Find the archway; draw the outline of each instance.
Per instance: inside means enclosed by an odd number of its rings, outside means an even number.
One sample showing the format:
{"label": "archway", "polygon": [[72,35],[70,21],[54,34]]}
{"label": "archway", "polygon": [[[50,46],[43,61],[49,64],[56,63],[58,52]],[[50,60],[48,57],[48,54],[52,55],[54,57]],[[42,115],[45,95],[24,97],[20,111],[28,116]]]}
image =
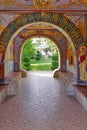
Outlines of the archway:
{"label": "archway", "polygon": [[32,13],[30,14],[25,14],[21,15],[11,22],[5,29],[2,33],[0,37],[0,41],[2,45],[6,48],[8,45],[10,39],[15,32],[22,27],[30,23],[35,22],[45,22],[50,23],[56,25],[62,29],[69,35],[72,40],[75,47],[75,48],[79,48],[83,43],[83,39],[78,28],[67,18],[65,16],[55,13],[47,13],[44,18],[43,16],[42,18],[41,13]]}
{"label": "archway", "polygon": [[[13,36],[10,41],[9,44],[9,45],[6,50],[6,55],[9,51],[9,49],[8,49],[10,45],[12,45],[13,42],[14,46],[14,71],[20,71],[20,52],[22,51],[20,51],[23,44],[28,38],[36,36],[41,36],[39,37],[43,36],[46,37],[50,39],[52,39],[58,48],[60,53],[60,58],[61,56],[60,61],[61,59],[60,64],[61,62],[60,66],[60,70],[62,71],[66,71],[66,46],[65,42],[66,44],[66,39],[58,30],[53,27],[52,26],[53,30],[48,31],[50,30],[43,31],[45,30],[40,31],[40,34],[38,29],[37,31],[37,29],[32,31],[32,29],[26,30],[26,28],[30,28],[28,27],[33,25],[29,24],[28,26],[24,26],[24,28],[22,30],[15,33],[17,35],[13,35]],[[8,58],[5,58],[5,62],[6,60]],[[48,27],[48,25],[46,22],[45,25],[46,23]],[[7,67],[7,62],[6,65]],[[11,68],[10,66],[9,68]],[[41,22],[40,23],[41,25]]]}
{"label": "archway", "polygon": [[[62,62],[63,56],[62,52],[61,47],[57,42],[58,41],[54,41],[54,39],[49,37],[50,36],[43,35],[39,36],[41,35],[37,36],[39,35],[32,36],[31,34],[31,37],[24,40],[22,44],[20,45],[19,50],[19,54],[18,52],[19,56],[18,55],[19,59],[18,61],[19,61],[18,65],[19,63],[19,70],[22,70],[21,64],[22,66],[22,60],[21,60],[23,55],[22,51],[23,52],[24,45],[26,48],[26,42],[27,44],[27,48],[28,46],[28,44],[34,47],[33,56],[33,58],[29,58],[30,60],[29,59],[30,63],[30,67],[32,63],[34,66],[36,63],[36,69],[34,67],[32,68],[31,66],[30,70],[32,71],[32,69],[39,71],[37,70],[43,70],[47,71],[49,70],[53,71],[55,69],[52,69],[52,57],[55,51],[51,48],[53,47],[57,50],[58,54],[58,58],[57,62],[58,66],[55,68],[62,71],[62,66],[63,60]],[[38,50],[40,51],[42,56],[41,56],[40,60],[36,60],[36,53],[35,55],[36,51],[37,50]],[[40,40],[38,39],[42,39],[46,40],[44,41],[45,44],[43,44],[43,42],[41,42],[37,44],[37,43],[36,41],[34,45],[32,41],[33,39]],[[31,57],[32,53],[31,55],[31,50],[29,54],[29,49],[28,49],[28,53],[26,53],[25,57]],[[49,46],[47,48],[48,48],[47,51],[48,49],[48,53],[47,55],[44,49],[46,48],[44,48],[43,47],[45,45]],[[42,66],[39,68],[37,68],[38,66]],[[49,40],[49,42],[45,42],[47,41]],[[41,45],[42,47],[40,47]],[[28,42],[29,41],[31,42]],[[40,64],[41,62],[41,65]]]}
{"label": "archway", "polygon": [[[41,13],[33,13],[31,14],[24,14],[18,17],[9,24],[2,33],[0,37],[1,44],[3,48],[4,48],[2,52],[3,58],[1,62],[3,62],[3,61],[5,57],[6,49],[10,40],[14,33],[15,32],[19,29],[26,25],[30,24],[28,23],[37,22],[46,22],[51,24],[66,36],[69,41],[72,42],[76,50],[78,50],[83,44],[83,39],[80,33],[78,28],[67,18],[64,16],[60,14],[54,13],[47,13],[44,18],[43,16],[42,18]],[[1,74],[0,78],[1,80],[5,77],[3,75],[4,73],[4,69],[1,69],[3,68],[4,68],[4,64],[3,63],[3,67],[1,68],[0,67]]]}

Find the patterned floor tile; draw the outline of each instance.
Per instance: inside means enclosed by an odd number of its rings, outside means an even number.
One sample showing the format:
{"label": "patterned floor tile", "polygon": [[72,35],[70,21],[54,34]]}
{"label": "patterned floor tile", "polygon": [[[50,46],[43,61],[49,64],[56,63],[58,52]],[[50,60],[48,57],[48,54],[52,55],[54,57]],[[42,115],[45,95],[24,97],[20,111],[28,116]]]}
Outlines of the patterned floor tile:
{"label": "patterned floor tile", "polygon": [[17,95],[15,96],[13,96],[7,97],[5,101],[1,104],[0,109],[0,130],[87,130],[87,110],[86,112],[83,108],[77,101],[74,97],[70,96],[70,97],[65,95],[64,91],[64,87],[62,83],[59,79],[55,79],[50,76],[50,72],[49,75],[45,76],[45,73],[40,73],[41,75],[31,72],[33,73],[29,73],[28,77],[21,80]]}

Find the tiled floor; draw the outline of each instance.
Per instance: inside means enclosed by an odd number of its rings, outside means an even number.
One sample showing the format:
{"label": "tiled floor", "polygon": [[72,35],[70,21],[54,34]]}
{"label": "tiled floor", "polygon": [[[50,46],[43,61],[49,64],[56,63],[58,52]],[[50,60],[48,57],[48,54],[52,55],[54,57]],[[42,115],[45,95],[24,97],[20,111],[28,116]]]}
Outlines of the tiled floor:
{"label": "tiled floor", "polygon": [[87,111],[84,110],[82,106],[78,103],[74,97],[69,97],[65,95],[62,83],[61,82],[59,79],[55,79],[48,75],[46,76],[45,77],[42,73],[40,77],[39,73],[38,75],[30,73],[26,79],[25,78],[21,81],[17,96],[12,97],[8,97],[2,104],[0,107],[0,130],[87,130]]}

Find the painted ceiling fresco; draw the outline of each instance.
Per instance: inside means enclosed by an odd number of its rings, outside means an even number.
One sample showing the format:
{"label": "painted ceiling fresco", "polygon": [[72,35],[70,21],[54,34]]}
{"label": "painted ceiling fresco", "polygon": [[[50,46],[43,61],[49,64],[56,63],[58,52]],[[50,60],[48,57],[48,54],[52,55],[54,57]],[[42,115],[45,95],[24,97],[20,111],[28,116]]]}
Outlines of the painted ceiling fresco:
{"label": "painted ceiling fresco", "polygon": [[[13,20],[18,16],[20,15],[17,14],[9,14],[11,15],[7,14],[0,14],[0,31],[1,31]],[[80,20],[84,20],[84,16],[70,16],[64,15],[67,17],[75,24]],[[33,28],[37,28],[42,28],[42,27],[42,25],[37,25],[38,26],[36,27],[36,25],[34,25],[33,24]],[[43,27],[44,28],[48,29],[47,28],[51,29],[53,28],[49,26],[44,26],[46,27]]]}
{"label": "painted ceiling fresco", "polygon": [[[53,0],[52,5],[53,3],[53,7],[49,10],[57,10],[55,11],[60,10],[67,10],[65,11],[72,10],[70,11],[74,10],[79,11],[77,10],[82,11],[87,11],[87,0]],[[31,10],[29,11],[34,10],[35,10],[34,4],[33,0],[0,0],[0,10]]]}
{"label": "painted ceiling fresco", "polygon": [[[33,0],[0,0],[0,34],[4,28],[13,20],[19,15],[20,15],[19,12],[24,11],[26,14],[26,11],[29,11],[34,12],[39,10],[39,7],[38,9],[34,7],[34,3]],[[70,14],[63,14],[75,24],[81,19],[81,20],[85,18],[82,17],[84,16],[80,14],[80,12],[86,13],[87,11],[87,0],[54,0],[52,1],[53,3],[53,7],[49,10],[52,11],[58,12],[61,11],[59,12],[63,11],[71,13],[70,12],[72,13]],[[79,12],[79,15],[77,14],[76,16],[75,13],[78,12]],[[14,13],[14,11],[19,11],[16,13]],[[9,15],[9,11],[11,11],[11,12]],[[4,12],[5,10],[5,14]]]}

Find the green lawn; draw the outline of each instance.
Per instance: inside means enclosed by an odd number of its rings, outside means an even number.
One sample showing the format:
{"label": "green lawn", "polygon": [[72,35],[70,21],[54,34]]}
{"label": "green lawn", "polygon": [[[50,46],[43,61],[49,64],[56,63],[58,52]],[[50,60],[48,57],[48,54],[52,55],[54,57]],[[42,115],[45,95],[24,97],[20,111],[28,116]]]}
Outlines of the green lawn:
{"label": "green lawn", "polygon": [[31,70],[51,70],[52,62],[52,58],[42,58],[39,60],[32,59],[30,63],[31,63],[30,66],[31,66]]}
{"label": "green lawn", "polygon": [[[30,62],[30,70],[34,71],[41,70],[52,70],[52,58],[42,58],[39,60],[31,59]],[[24,65],[22,64],[23,69],[25,69]]]}
{"label": "green lawn", "polygon": [[31,65],[31,69],[32,71],[37,70],[51,70],[51,64],[46,64],[48,65],[33,65],[35,66]]}
{"label": "green lawn", "polygon": [[48,57],[49,58],[42,58],[39,60],[31,59],[30,63],[32,64],[45,63],[52,63],[52,58]]}

